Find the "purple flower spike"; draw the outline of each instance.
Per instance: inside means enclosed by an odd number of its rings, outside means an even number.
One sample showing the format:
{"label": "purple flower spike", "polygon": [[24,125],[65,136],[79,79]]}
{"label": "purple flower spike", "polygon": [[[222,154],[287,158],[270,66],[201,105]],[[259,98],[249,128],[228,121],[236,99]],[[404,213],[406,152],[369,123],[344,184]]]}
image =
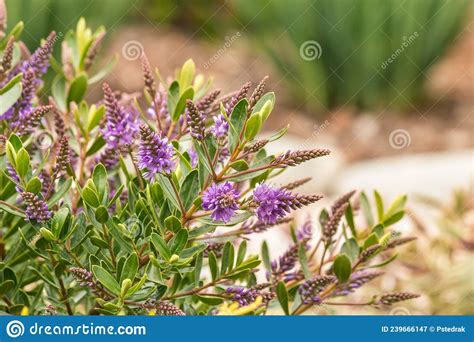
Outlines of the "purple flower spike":
{"label": "purple flower spike", "polygon": [[256,213],[259,220],[265,223],[275,223],[279,219],[285,217],[290,210],[292,201],[297,197],[285,189],[275,188],[271,188],[265,184],[259,184],[255,189],[253,193],[255,203],[258,205]]}
{"label": "purple flower spike", "polygon": [[170,173],[174,165],[172,158],[174,156],[175,152],[172,145],[168,141],[166,137],[161,138],[147,126],[140,126],[140,133],[141,137],[140,141],[138,155],[138,166],[144,173],[144,177],[149,181],[153,180],[157,173]]}
{"label": "purple flower spike", "polygon": [[25,211],[26,219],[31,222],[35,222],[44,223],[48,221],[52,217],[52,213],[49,209],[47,204],[37,196],[32,193],[28,192],[23,192],[21,195],[23,199],[27,206]]}
{"label": "purple flower spike", "polygon": [[215,124],[211,127],[211,131],[217,138],[221,138],[226,137],[229,129],[229,125],[226,119],[223,114],[219,114],[219,115],[213,117],[214,122]]}
{"label": "purple flower spike", "polygon": [[108,84],[104,83],[103,87],[106,112],[106,120],[105,125],[102,129],[102,133],[107,143],[108,147],[114,149],[128,147],[133,141],[133,139],[138,130],[138,125],[136,113],[130,112],[125,110],[124,107],[119,104],[112,90]]}
{"label": "purple flower spike", "polygon": [[202,205],[205,210],[214,210],[210,217],[217,221],[229,222],[231,218],[235,215],[235,213],[238,208],[238,202],[239,194],[232,186],[229,182],[226,182],[221,184],[214,184],[204,193],[202,199],[203,201]]}

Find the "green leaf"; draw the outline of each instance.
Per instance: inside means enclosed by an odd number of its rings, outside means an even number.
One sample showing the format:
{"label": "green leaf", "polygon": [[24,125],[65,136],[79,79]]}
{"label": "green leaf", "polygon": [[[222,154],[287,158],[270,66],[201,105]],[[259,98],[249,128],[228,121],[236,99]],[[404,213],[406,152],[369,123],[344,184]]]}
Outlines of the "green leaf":
{"label": "green leaf", "polygon": [[179,85],[181,89],[185,89],[192,85],[195,73],[195,65],[192,59],[188,59],[183,65],[180,72],[179,79]]}
{"label": "green leaf", "polygon": [[121,290],[120,285],[110,273],[102,267],[95,264],[92,268],[93,273],[95,277],[101,284],[115,295],[119,295]]}
{"label": "green leaf", "polygon": [[48,241],[51,242],[57,241],[56,240],[56,238],[52,232],[48,229],[44,227],[41,227],[39,231],[43,238]]}
{"label": "green leaf", "polygon": [[194,95],[194,91],[193,88],[189,87],[182,94],[179,98],[178,102],[177,102],[173,112],[172,119],[172,120],[176,122],[184,111],[185,110],[186,102],[188,99],[192,100]]}
{"label": "green leaf", "polygon": [[349,203],[347,208],[345,212],[345,218],[348,225],[351,231],[354,238],[357,238],[357,233],[354,221],[353,210],[351,204]]}
{"label": "green leaf", "polygon": [[29,169],[30,163],[30,157],[26,149],[22,148],[18,151],[18,152],[16,156],[16,170],[20,178],[24,178],[27,174]]}
{"label": "green leaf", "polygon": [[158,179],[157,177],[158,182],[161,186],[164,192],[165,197],[171,201],[176,208],[179,208],[179,202],[177,197],[174,191],[173,192],[173,187],[169,178],[161,174],[158,174]]}
{"label": "green leaf", "polygon": [[261,119],[262,124],[267,120],[273,108],[273,103],[269,100],[268,100],[261,109],[258,114]]}
{"label": "green leaf", "polygon": [[88,149],[86,153],[87,158],[88,157],[93,155],[101,149],[106,145],[106,141],[105,140],[102,136],[98,136],[100,137],[97,137]]}
{"label": "green leaf", "polygon": [[182,184],[180,191],[180,197],[186,210],[190,208],[195,200],[199,194],[200,190],[199,178],[199,174],[197,170],[193,170],[187,175]]}
{"label": "green leaf", "polygon": [[201,273],[203,261],[203,253],[199,253],[199,254],[196,258],[195,262],[194,275],[194,286],[197,287],[201,278]]}
{"label": "green leaf", "polygon": [[237,171],[243,171],[249,169],[249,166],[245,160],[239,160],[232,162],[230,165],[231,168]]}
{"label": "green leaf", "polygon": [[101,205],[96,209],[95,213],[95,217],[98,222],[102,224],[106,223],[107,222],[109,218],[109,214],[107,209],[105,206]]}
{"label": "green leaf", "polygon": [[220,297],[207,295],[206,296],[196,295],[195,295],[198,300],[205,304],[213,306],[223,303],[224,299]]}
{"label": "green leaf", "polygon": [[374,223],[374,219],[373,218],[369,201],[367,197],[363,191],[360,196],[360,201],[362,209],[363,212],[369,226],[372,227]]}
{"label": "green leaf", "polygon": [[5,294],[11,289],[14,288],[15,284],[16,283],[12,280],[6,280],[1,283],[0,284],[0,293]]}
{"label": "green leaf", "polygon": [[299,245],[298,252],[298,257],[301,265],[301,269],[304,275],[305,279],[309,279],[311,276],[311,274],[308,267],[308,262],[306,252],[306,247],[304,243],[303,243]]}
{"label": "green leaf", "polygon": [[169,260],[171,256],[171,252],[167,245],[167,244],[162,237],[155,233],[151,233],[151,241],[153,245],[157,250],[162,257],[166,260]]}
{"label": "green leaf", "polygon": [[70,212],[68,207],[63,207],[57,212],[55,214],[52,221],[51,225],[53,234],[58,238],[59,238],[66,227],[68,220],[70,217]]}
{"label": "green leaf", "polygon": [[185,259],[195,257],[193,256],[205,250],[207,246],[207,244],[198,244],[191,247],[185,249],[181,252],[180,257],[180,258]]}
{"label": "green leaf", "polygon": [[250,141],[251,140],[258,134],[261,128],[262,124],[262,118],[258,115],[253,115],[248,119],[245,131],[245,138]]}
{"label": "green leaf", "polygon": [[118,56],[116,54],[105,66],[101,67],[99,72],[89,79],[89,83],[90,85],[95,83],[101,80],[110,73],[113,69],[118,60]]}
{"label": "green leaf", "polygon": [[107,190],[108,186],[107,177],[107,172],[105,166],[100,163],[95,166],[95,167],[93,171],[93,181],[98,193],[99,197],[99,201],[102,202],[106,197],[107,199]]}
{"label": "green leaf", "polygon": [[381,196],[375,189],[374,192],[374,199],[375,197],[377,211],[378,217],[379,222],[382,222],[384,213],[383,201]]}
{"label": "green leaf", "polygon": [[67,104],[66,97],[66,81],[64,77],[60,75],[58,75],[53,79],[52,84],[52,88],[51,90],[54,100],[58,106],[58,107],[62,112],[66,112],[68,109],[66,108]]}
{"label": "green leaf", "polygon": [[219,271],[217,261],[217,259],[214,252],[210,252],[208,258],[209,266],[213,282],[214,280],[215,282],[219,275]]}
{"label": "green leaf", "polygon": [[88,186],[86,186],[82,191],[82,197],[87,204],[94,208],[97,208],[100,204],[99,198],[97,192],[92,188]]}
{"label": "green leaf", "polygon": [[128,278],[126,278],[120,283],[122,284],[121,286],[120,297],[122,298],[126,298],[127,296],[127,294],[132,285],[132,280]]}
{"label": "green leaf", "polygon": [[34,194],[38,194],[41,190],[42,189],[42,185],[41,180],[37,177],[33,177],[35,178],[30,179],[26,186],[26,191]]}
{"label": "green leaf", "polygon": [[383,217],[383,221],[387,220],[395,214],[404,210],[405,205],[407,200],[407,196],[406,195],[402,195],[395,198],[395,199],[385,213]]}
{"label": "green leaf", "polygon": [[367,268],[375,268],[382,267],[394,261],[398,256],[398,254],[394,254],[389,258],[380,263],[373,265],[365,267]]}
{"label": "green leaf", "polygon": [[105,114],[105,107],[106,106],[102,105],[96,109],[89,113],[87,128],[88,133],[89,132],[98,125],[104,116]]}
{"label": "green leaf", "polygon": [[363,247],[364,250],[371,246],[376,244],[380,242],[379,241],[378,237],[376,233],[373,233],[369,235],[365,241]]}
{"label": "green leaf", "polygon": [[229,222],[215,221],[213,219],[207,218],[203,218],[197,220],[205,224],[217,226],[232,226],[242,222],[253,216],[252,213],[246,212],[235,215]]}
{"label": "green leaf", "polygon": [[7,83],[4,87],[0,89],[0,115],[4,114],[7,110],[13,106],[21,96],[22,88],[21,80],[22,78],[22,74],[18,74]]}
{"label": "green leaf", "polygon": [[85,73],[81,73],[76,77],[71,82],[67,98],[67,103],[76,102],[74,103],[79,104],[82,100],[87,90],[88,82],[87,76]]}
{"label": "green leaf", "polygon": [[269,273],[271,276],[271,263],[269,251],[268,246],[266,241],[263,241],[261,249],[262,260],[265,268]]}
{"label": "green leaf", "polygon": [[223,251],[221,262],[221,272],[225,274],[228,270],[232,270],[234,261],[234,248],[230,241],[227,241],[224,246]]}
{"label": "green leaf", "polygon": [[270,142],[276,141],[277,140],[284,136],[287,132],[289,128],[289,123],[288,125],[284,127],[274,134],[267,138],[269,141]]}
{"label": "green leaf", "polygon": [[188,233],[187,229],[182,229],[178,231],[178,232],[173,238],[171,242],[171,254],[179,254],[185,247],[187,243],[188,239]]}
{"label": "green leaf", "polygon": [[344,254],[339,254],[341,255],[338,255],[334,262],[333,267],[334,274],[335,274],[339,281],[339,283],[344,283],[348,281],[350,277],[352,268],[351,266],[351,262],[348,256]]}
{"label": "green leaf", "polygon": [[352,262],[356,260],[359,254],[360,249],[358,245],[356,239],[352,238],[345,241],[341,248],[341,253],[345,254],[350,258]]}
{"label": "green leaf", "polygon": [[235,106],[230,117],[230,130],[229,135],[230,147],[232,153],[239,143],[240,139],[240,135],[243,128],[246,120],[248,103],[246,99],[241,99]]}
{"label": "green leaf", "polygon": [[268,92],[261,97],[254,107],[252,111],[252,115],[258,112],[261,112],[263,107],[268,104],[267,103],[269,100],[270,102],[270,110],[272,110],[274,106],[276,98],[275,93],[273,92]]}
{"label": "green leaf", "polygon": [[170,216],[166,218],[164,222],[164,226],[171,231],[175,233],[176,233],[182,228],[181,221],[175,216]]}
{"label": "green leaf", "polygon": [[179,88],[180,88],[178,81],[173,81],[170,85],[169,89],[168,90],[167,102],[168,108],[168,112],[174,115],[175,110],[180,96],[180,92]]}
{"label": "green leaf", "polygon": [[246,253],[247,249],[247,241],[245,240],[243,240],[240,244],[239,246],[237,255],[236,266],[238,266],[242,263],[245,258]]}
{"label": "green leaf", "polygon": [[406,213],[402,210],[385,219],[382,223],[385,227],[395,224],[403,218],[405,214]]}
{"label": "green leaf", "polygon": [[128,257],[123,265],[122,270],[122,274],[121,272],[119,283],[121,283],[126,279],[131,279],[132,281],[135,279],[139,266],[139,260],[137,255],[136,252],[132,252]]}
{"label": "green leaf", "polygon": [[282,308],[286,315],[290,315],[289,314],[288,293],[284,283],[281,280],[277,285],[276,290],[277,294],[277,298]]}
{"label": "green leaf", "polygon": [[7,158],[10,164],[16,169],[16,151],[13,145],[10,141],[7,141],[5,150],[6,152]]}

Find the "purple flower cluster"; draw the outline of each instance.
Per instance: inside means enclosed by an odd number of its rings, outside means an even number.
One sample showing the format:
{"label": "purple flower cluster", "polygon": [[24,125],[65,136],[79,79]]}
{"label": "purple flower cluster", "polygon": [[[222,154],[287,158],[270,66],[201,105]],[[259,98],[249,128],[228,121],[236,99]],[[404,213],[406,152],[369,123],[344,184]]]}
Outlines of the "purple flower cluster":
{"label": "purple flower cluster", "polygon": [[337,290],[335,291],[334,296],[344,296],[349,294],[353,292],[365,284],[374,279],[384,274],[384,272],[380,271],[368,272],[360,271],[356,271],[351,275],[350,279],[347,283],[339,285]]}
{"label": "purple flower cluster", "polygon": [[230,220],[235,214],[238,209],[238,201],[239,195],[238,191],[234,189],[230,182],[227,182],[219,184],[214,184],[203,194],[202,199],[202,207],[206,210],[212,210],[211,218],[217,221],[229,222]]}
{"label": "purple flower cluster", "polygon": [[40,78],[47,72],[49,65],[49,61],[57,35],[53,30],[48,36],[45,41],[43,45],[34,52],[28,60],[23,62],[22,69],[32,68],[37,78],[37,82],[40,84],[41,80]]}
{"label": "purple flower cluster", "polygon": [[107,143],[108,147],[113,149],[126,148],[132,144],[134,136],[138,131],[138,118],[135,111],[126,111],[124,107],[119,103],[108,84],[104,83],[103,87],[105,106],[106,107],[105,124],[101,131]]}
{"label": "purple flower cluster", "polygon": [[256,213],[259,220],[265,223],[274,223],[279,219],[285,217],[291,208],[291,202],[297,197],[287,190],[278,188],[272,188],[265,184],[260,184],[253,190],[253,200],[258,206]]}
{"label": "purple flower cluster", "polygon": [[36,195],[32,193],[28,192],[22,192],[22,198],[27,206],[25,211],[26,219],[31,222],[35,222],[44,223],[48,221],[52,217],[52,213],[49,209],[48,205]]}
{"label": "purple flower cluster", "polygon": [[232,300],[236,302],[241,306],[245,306],[249,305],[254,302],[260,295],[262,298],[264,303],[266,304],[275,297],[275,293],[260,290],[254,287],[248,288],[236,287],[232,288],[230,287],[226,289],[226,293],[231,296]]}
{"label": "purple flower cluster", "polygon": [[173,146],[168,141],[166,137],[162,138],[159,136],[147,126],[140,126],[140,141],[138,153],[138,166],[144,173],[145,178],[150,181],[154,179],[157,173],[170,173],[174,165],[172,158],[175,153]]}
{"label": "purple flower cluster", "polygon": [[314,303],[317,304],[321,303],[322,299],[319,294],[323,290],[330,284],[335,283],[337,279],[333,276],[322,276],[320,275],[306,281],[298,287],[298,291],[304,304]]}
{"label": "purple flower cluster", "polygon": [[166,92],[162,89],[161,89],[157,91],[155,98],[155,103],[157,107],[157,108],[150,107],[147,111],[148,116],[152,118],[157,120],[170,117],[169,116],[169,114],[167,104],[167,99]]}
{"label": "purple flower cluster", "polygon": [[214,123],[214,124],[211,128],[211,132],[218,138],[222,138],[226,137],[229,129],[229,124],[223,114],[219,114],[219,115],[213,117]]}
{"label": "purple flower cluster", "polygon": [[194,148],[191,148],[187,150],[190,159],[190,163],[192,168],[196,167],[198,163],[198,155]]}
{"label": "purple flower cluster", "polygon": [[[33,53],[30,58],[17,65],[14,69],[10,71],[4,82],[8,82],[15,76],[20,73],[23,73],[22,84],[22,93],[20,99],[6,112],[0,116],[0,120],[8,120],[15,119],[12,123],[13,126],[17,125],[17,120],[26,120],[33,109],[33,102],[35,94],[38,89],[42,84],[41,78],[46,72],[49,66],[49,61],[56,38],[56,34],[53,30],[47,38],[44,44]],[[15,110],[18,114],[18,117],[15,117]]]}

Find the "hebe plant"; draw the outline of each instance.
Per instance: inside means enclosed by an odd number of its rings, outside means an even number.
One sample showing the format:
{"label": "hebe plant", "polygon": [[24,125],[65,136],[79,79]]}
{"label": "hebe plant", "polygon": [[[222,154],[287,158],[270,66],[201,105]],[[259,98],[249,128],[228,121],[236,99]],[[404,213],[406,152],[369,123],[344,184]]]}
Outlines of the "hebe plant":
{"label": "hebe plant", "polygon": [[[301,195],[293,190],[309,181],[305,179],[278,187],[271,180],[286,169],[331,153],[323,149],[287,152],[269,156],[264,147],[284,136],[286,128],[266,138],[260,138],[260,130],[275,106],[275,94],[265,91],[266,78],[254,88],[248,83],[235,93],[222,97],[202,75],[196,75],[194,63],[188,60],[172,82],[165,82],[143,56],[144,89],[142,98],[132,100],[103,83],[103,101],[91,105],[83,99],[90,87],[106,74],[107,67],[93,76],[89,75],[104,31],[92,32],[81,19],[75,32],[68,32],[62,40],[61,62],[50,56],[57,43],[57,35],[53,32],[33,54],[26,53],[19,39],[21,24],[1,40],[0,141],[0,305],[3,312],[41,314],[145,314],[172,315],[219,314],[263,314],[268,311],[301,314],[314,305],[342,304],[346,296],[383,273],[374,269],[395,260],[395,247],[413,239],[399,237],[392,225],[403,217],[405,197],[401,197],[385,210],[380,196],[375,192],[378,217],[374,219],[367,195],[352,192],[341,197],[330,208],[322,210],[317,225],[309,220],[300,227],[294,227],[290,212],[318,201],[321,195]],[[288,225],[293,237],[292,245],[282,256],[271,259],[267,244],[263,243],[261,257],[247,254],[247,239],[278,225]],[[385,306],[417,296],[406,292],[376,295],[357,305]],[[41,78],[52,64],[57,74],[50,93]],[[357,225],[354,217],[362,210],[366,221]]]}

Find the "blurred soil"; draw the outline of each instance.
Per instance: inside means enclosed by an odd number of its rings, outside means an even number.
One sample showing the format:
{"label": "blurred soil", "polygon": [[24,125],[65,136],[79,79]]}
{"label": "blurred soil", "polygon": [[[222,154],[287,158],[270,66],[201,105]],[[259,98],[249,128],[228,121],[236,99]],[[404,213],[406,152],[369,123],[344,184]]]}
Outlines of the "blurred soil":
{"label": "blurred soil", "polygon": [[[146,53],[152,65],[157,66],[161,75],[165,77],[174,74],[175,70],[188,58],[193,58],[199,71],[214,79],[214,88],[222,89],[223,94],[237,89],[245,82],[250,80],[255,84],[266,75],[270,75],[268,88],[277,92],[277,105],[272,116],[265,128],[269,130],[278,129],[290,122],[290,134],[304,141],[308,148],[320,145],[331,145],[340,150],[348,162],[397,154],[455,150],[473,147],[474,79],[474,33],[469,26],[443,58],[435,64],[428,74],[427,90],[428,98],[425,104],[411,108],[403,112],[391,109],[369,112],[361,112],[354,108],[348,107],[338,108],[328,113],[306,113],[299,109],[285,94],[284,81],[272,67],[270,62],[238,32],[230,33],[221,40],[205,41],[197,36],[176,31],[146,23],[145,25],[129,27],[109,32],[111,39],[104,54],[109,57],[116,53],[120,53],[120,60],[108,80],[114,87],[129,92],[138,91],[142,86],[140,59],[124,58],[127,43],[133,42]],[[410,141],[405,149],[395,149],[390,144],[390,133],[398,128],[408,132]]]}

